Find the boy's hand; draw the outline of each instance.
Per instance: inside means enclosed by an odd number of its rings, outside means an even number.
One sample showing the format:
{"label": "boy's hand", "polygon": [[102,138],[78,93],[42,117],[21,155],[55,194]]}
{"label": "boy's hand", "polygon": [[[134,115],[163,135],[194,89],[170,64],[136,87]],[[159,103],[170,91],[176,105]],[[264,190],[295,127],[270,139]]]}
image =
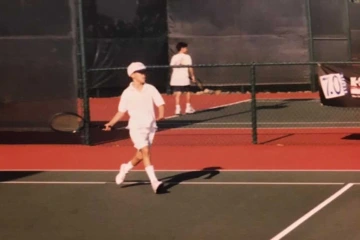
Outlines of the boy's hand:
{"label": "boy's hand", "polygon": [[109,123],[108,123],[103,126],[106,127],[101,130],[105,131],[111,131],[112,129],[112,125]]}
{"label": "boy's hand", "polygon": [[110,121],[104,125],[103,131],[111,131],[113,126],[120,120],[121,120],[125,113],[126,112],[122,112],[118,111]]}

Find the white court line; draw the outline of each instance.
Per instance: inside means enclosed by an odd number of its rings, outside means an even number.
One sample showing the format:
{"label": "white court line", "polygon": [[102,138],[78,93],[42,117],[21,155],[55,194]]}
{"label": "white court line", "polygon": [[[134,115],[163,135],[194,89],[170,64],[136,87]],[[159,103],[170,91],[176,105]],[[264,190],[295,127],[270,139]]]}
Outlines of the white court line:
{"label": "white court line", "polygon": [[[195,172],[193,171],[200,172],[198,171],[207,172],[237,172],[241,173],[246,172],[260,172],[258,173],[267,172],[326,172],[360,172],[360,169],[339,169],[341,170],[333,169],[218,169],[212,170],[192,169],[160,169],[155,172]],[[118,169],[111,170],[107,169],[1,169],[0,172],[57,172],[118,172]],[[145,172],[145,170],[139,170],[131,170],[131,172]]]}
{"label": "white court line", "polygon": [[[328,129],[351,129],[358,128],[360,127],[360,123],[359,126],[321,126],[317,127],[307,126],[301,127],[303,126],[285,127],[278,126],[274,127],[263,127],[259,126],[258,129],[263,130],[263,129],[270,130],[275,130],[274,134],[275,132],[276,134],[276,129],[287,130],[295,130],[293,129],[302,130],[306,130],[313,129],[317,130]],[[240,129],[238,128],[233,128],[236,129]],[[246,129],[250,129],[248,128],[243,128]],[[279,125],[281,125],[280,123]]]}
{"label": "white court line", "polygon": [[324,201],[307,213],[281,232],[272,238],[270,239],[273,240],[279,240],[281,239],[297,227],[308,219],[313,215],[319,211],[326,206],[345,192],[349,189],[355,184],[352,183],[350,183],[346,185],[334,194]]}
{"label": "white court line", "polygon": [[[214,130],[251,130],[251,127],[218,127],[214,128],[204,127],[194,127],[199,123],[190,123],[192,124],[184,127],[176,128],[170,128],[166,129],[166,131],[170,131],[195,130],[201,130],[205,131]],[[177,125],[181,125],[181,122],[176,122],[178,123],[168,124],[168,126]],[[163,130],[165,126],[161,127],[157,126],[161,129],[163,128]],[[294,127],[290,128],[288,129],[294,129]],[[229,134],[230,133],[225,133],[225,135]],[[158,134],[161,134],[159,130]],[[271,129],[275,129],[273,128],[268,128]],[[336,128],[340,128],[342,127],[338,127]],[[318,129],[320,128],[316,128],[314,129]],[[265,128],[260,128],[263,129]],[[237,134],[239,133],[234,133]],[[184,122],[186,122],[185,120]],[[206,125],[205,123],[204,125]],[[209,125],[211,125],[210,123]],[[210,133],[211,135],[211,132]]]}
{"label": "white court line", "polygon": [[[181,182],[168,182],[164,181],[169,184],[193,185],[342,185],[345,183],[337,182],[210,182],[206,182],[202,181],[198,182],[185,182],[187,181]],[[40,185],[62,185],[60,184],[69,185],[99,185],[109,183],[114,183],[111,181],[108,182],[104,181],[88,181],[90,182],[82,181],[3,181],[5,182],[0,182],[0,184],[9,184]],[[129,181],[122,183],[125,185],[142,183],[145,184],[149,184],[149,181]]]}
{"label": "white court line", "polygon": [[[296,101],[301,101],[302,103],[309,102],[320,102],[320,99],[302,99],[292,98],[286,99],[288,98],[280,99],[282,98],[277,99],[273,99],[273,98],[266,100],[268,99],[261,98],[257,98],[257,102],[265,102],[263,103],[270,102],[290,102],[287,100],[291,100],[295,102]],[[304,101],[305,100],[307,101]]]}
{"label": "white court line", "polygon": [[105,184],[108,182],[97,182],[91,181],[93,182],[79,181],[80,182],[76,181],[3,181],[5,182],[0,182],[0,184],[15,184],[38,185],[98,185]]}
{"label": "white court line", "polygon": [[[314,130],[333,129],[355,129],[360,128],[360,123],[359,126],[321,126],[317,127],[309,126],[300,126],[286,127],[282,127],[280,123],[279,126],[271,127],[262,127],[260,126],[256,129],[261,130],[273,130],[275,135],[276,134],[285,134],[283,133],[277,133],[276,130],[302,130],[306,131],[307,130],[311,130],[316,129]],[[202,130],[206,131],[213,130],[251,130],[251,126],[247,127],[222,127],[210,128],[206,126],[204,127],[192,127],[197,125],[199,123],[192,123],[192,125],[187,127],[173,128],[166,129],[166,131],[170,131],[197,130]],[[173,124],[169,124],[169,126],[173,125],[177,125],[175,123]],[[202,124],[205,125],[213,125],[211,124]],[[241,124],[244,125],[252,125],[250,124]],[[226,124],[220,124],[223,125],[228,125]],[[230,126],[236,126],[234,125],[236,124],[232,125]],[[239,134],[235,132],[234,134]],[[164,125],[163,128],[165,127]]]}
{"label": "white court line", "polygon": [[191,185],[342,185],[345,183],[335,182],[165,182],[168,183],[172,184]]}
{"label": "white court line", "polygon": [[[208,108],[212,110],[213,109],[215,109],[229,106],[236,105],[236,104],[249,102],[252,100],[250,99],[244,99],[246,100],[242,100],[235,102],[226,104],[220,105],[214,107]],[[208,110],[206,109],[202,110],[199,110],[199,112]]]}
{"label": "white court line", "polygon": [[321,124],[319,125],[326,124],[341,124],[345,123],[350,124],[348,123],[355,124],[359,124],[360,126],[359,122],[348,122],[344,121],[342,122],[280,122],[276,123],[272,122],[257,122],[260,124],[269,124],[273,125],[280,124],[287,124],[285,125],[294,124],[299,124],[297,125],[304,124]]}
{"label": "white court line", "polygon": [[[329,124],[358,124],[360,128],[360,123],[358,122],[314,122],[270,122],[262,122],[258,121],[258,124],[275,125],[303,125],[301,124],[308,125],[313,125],[320,124],[318,125]],[[193,124],[202,125],[249,125],[252,123],[250,122],[242,122],[238,123],[230,122],[198,122],[200,123],[195,123]],[[170,122],[168,123],[161,123],[164,125],[172,125],[179,124],[176,122],[172,123]]]}

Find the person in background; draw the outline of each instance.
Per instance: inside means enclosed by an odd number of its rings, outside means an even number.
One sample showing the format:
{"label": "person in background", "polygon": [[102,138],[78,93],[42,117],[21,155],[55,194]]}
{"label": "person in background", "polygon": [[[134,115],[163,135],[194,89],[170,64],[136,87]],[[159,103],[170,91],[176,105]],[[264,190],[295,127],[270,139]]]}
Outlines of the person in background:
{"label": "person in background", "polygon": [[[170,82],[170,86],[171,86],[175,96],[175,115],[181,115],[180,97],[182,93],[186,93],[186,104],[185,113],[188,114],[194,113],[195,111],[191,104],[190,81],[195,82],[195,76],[193,68],[189,67],[187,68],[172,68],[172,72]],[[179,42],[176,46],[178,53],[174,55],[171,59],[170,64],[171,66],[192,65],[192,59],[188,52],[188,44],[184,42]]]}

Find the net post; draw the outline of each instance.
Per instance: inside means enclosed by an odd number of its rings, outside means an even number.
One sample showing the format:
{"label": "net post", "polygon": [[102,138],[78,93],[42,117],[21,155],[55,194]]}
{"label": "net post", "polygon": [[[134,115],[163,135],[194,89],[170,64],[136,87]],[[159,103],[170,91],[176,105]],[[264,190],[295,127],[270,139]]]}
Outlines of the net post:
{"label": "net post", "polygon": [[[306,0],[306,13],[308,32],[308,44],[309,60],[310,62],[314,61],[314,49],[313,36],[312,27],[311,8],[311,0]],[[316,85],[315,70],[315,66],[311,65],[309,65],[310,69],[310,82],[311,90],[312,92],[316,92]]]}
{"label": "net post", "polygon": [[90,145],[90,113],[89,102],[87,82],[87,71],[85,51],[85,40],[84,33],[83,10],[83,0],[78,0],[78,11],[79,41],[80,53],[81,75],[81,83],[83,103],[83,116],[85,120],[84,126],[84,130],[82,132],[82,138],[83,144],[88,145]]}
{"label": "net post", "polygon": [[257,144],[258,143],[257,138],[257,120],[256,93],[256,68],[255,70],[256,64],[254,63],[252,63],[250,67],[250,71],[251,97],[251,113],[252,131],[252,142],[253,144]]}
{"label": "net post", "polygon": [[345,1],[346,13],[347,18],[346,21],[347,34],[348,46],[348,61],[352,61],[352,38],[351,34],[350,17],[350,5],[349,7],[350,1]]}

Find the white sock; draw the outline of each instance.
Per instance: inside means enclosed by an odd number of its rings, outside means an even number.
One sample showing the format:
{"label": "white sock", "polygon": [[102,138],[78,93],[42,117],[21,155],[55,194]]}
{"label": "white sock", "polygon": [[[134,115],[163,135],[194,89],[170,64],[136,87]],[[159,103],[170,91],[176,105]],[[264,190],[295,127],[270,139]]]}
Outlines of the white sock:
{"label": "white sock", "polygon": [[189,104],[188,102],[186,105],[187,108],[190,108],[191,106],[190,102]]}
{"label": "white sock", "polygon": [[132,163],[131,162],[130,160],[129,162],[125,164],[126,167],[125,168],[127,174],[133,167]]}
{"label": "white sock", "polygon": [[159,180],[157,178],[154,171],[154,168],[151,164],[149,167],[148,165],[145,169],[146,172],[151,182],[155,182]]}
{"label": "white sock", "polygon": [[176,105],[176,109],[180,109],[180,105]]}

